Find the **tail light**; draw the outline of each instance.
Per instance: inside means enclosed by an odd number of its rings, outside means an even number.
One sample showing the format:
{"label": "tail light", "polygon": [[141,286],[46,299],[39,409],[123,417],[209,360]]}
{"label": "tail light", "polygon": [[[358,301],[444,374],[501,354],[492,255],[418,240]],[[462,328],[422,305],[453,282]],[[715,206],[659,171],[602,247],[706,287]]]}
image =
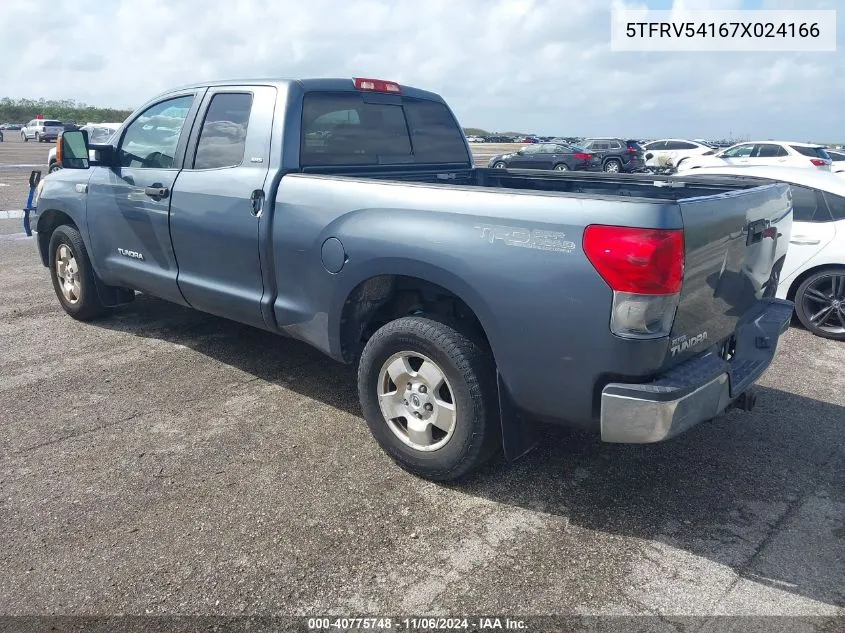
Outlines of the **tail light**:
{"label": "tail light", "polygon": [[586,228],[583,239],[584,251],[592,265],[613,291],[613,302],[610,325],[611,331],[621,337],[646,339],[667,336],[671,330],[679,300],[684,268],[684,239],[682,230],[670,230],[598,225],[591,225]]}
{"label": "tail light", "polygon": [[397,94],[401,94],[401,90],[400,85],[394,82],[376,79],[358,78],[353,79],[354,85],[357,90],[377,92],[381,92]]}
{"label": "tail light", "polygon": [[817,158],[816,158],[809,159],[813,165],[817,167],[822,167],[828,165],[827,161]]}
{"label": "tail light", "polygon": [[637,148],[633,147],[628,147],[627,150],[628,153],[638,153],[639,151]]}
{"label": "tail light", "polygon": [[577,160],[583,160],[587,161],[592,159],[592,154],[584,153],[573,153],[573,158]]}

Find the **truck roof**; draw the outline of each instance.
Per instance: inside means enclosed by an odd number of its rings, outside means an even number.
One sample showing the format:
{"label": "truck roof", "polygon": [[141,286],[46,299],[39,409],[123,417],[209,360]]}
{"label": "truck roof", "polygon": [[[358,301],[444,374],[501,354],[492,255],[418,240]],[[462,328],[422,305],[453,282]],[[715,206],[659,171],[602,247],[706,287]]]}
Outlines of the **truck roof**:
{"label": "truck roof", "polygon": [[[228,86],[272,86],[283,89],[293,84],[297,84],[305,91],[345,91],[354,92],[353,77],[341,78],[253,78],[227,79],[192,83],[167,90],[159,95],[167,94],[187,89],[196,88]],[[436,93],[411,87],[400,83],[402,95],[445,103],[442,97]]]}

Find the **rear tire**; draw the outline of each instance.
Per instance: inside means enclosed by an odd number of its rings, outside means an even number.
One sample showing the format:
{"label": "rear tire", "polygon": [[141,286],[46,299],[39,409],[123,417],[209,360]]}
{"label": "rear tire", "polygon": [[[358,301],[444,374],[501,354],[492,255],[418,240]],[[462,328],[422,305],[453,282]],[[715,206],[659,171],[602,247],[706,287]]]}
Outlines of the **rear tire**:
{"label": "rear tire", "polygon": [[795,313],[802,325],[813,334],[820,337],[845,342],[845,268],[826,268],[812,274],[800,284],[795,295]]}
{"label": "rear tire", "polygon": [[568,166],[564,163],[562,163],[554,166],[554,170],[557,171],[567,171],[569,170]]}
{"label": "rear tire", "polygon": [[437,481],[449,481],[465,476],[489,460],[501,444],[495,364],[491,353],[486,347],[448,324],[422,316],[403,317],[388,323],[375,332],[364,347],[358,369],[358,392],[365,419],[373,435],[386,453],[401,467],[418,476]]}
{"label": "rear tire", "polygon": [[619,173],[622,167],[621,162],[617,159],[608,159],[605,163],[603,167],[603,171],[610,173]]}
{"label": "rear tire", "polygon": [[56,161],[49,166],[48,173],[53,173],[62,169],[62,165]]}
{"label": "rear tire", "polygon": [[93,269],[84,243],[77,229],[68,225],[61,225],[55,229],[50,238],[49,249],[49,266],[54,289],[61,305],[67,314],[77,320],[84,321],[94,319],[108,312],[98,296]]}
{"label": "rear tire", "polygon": [[34,138],[36,142],[42,142],[42,139],[39,133],[36,133]]}

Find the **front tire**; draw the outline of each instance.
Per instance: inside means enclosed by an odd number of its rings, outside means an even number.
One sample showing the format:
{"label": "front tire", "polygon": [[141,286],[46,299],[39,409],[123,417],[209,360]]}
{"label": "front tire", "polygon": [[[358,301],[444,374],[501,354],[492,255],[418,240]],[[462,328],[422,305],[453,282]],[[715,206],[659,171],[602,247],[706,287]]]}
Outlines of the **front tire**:
{"label": "front tire", "polygon": [[837,268],[828,268],[816,272],[803,281],[796,291],[795,300],[795,313],[804,327],[816,336],[845,342],[845,269]]}
{"label": "front tire", "polygon": [[494,359],[486,347],[450,325],[425,317],[413,316],[396,319],[377,330],[365,345],[358,367],[358,391],[363,413],[371,432],[383,449],[399,466],[416,475],[436,481],[456,480],[476,469],[490,459],[500,444],[497,390]]}
{"label": "front tire", "polygon": [[61,305],[67,314],[78,320],[85,321],[93,319],[105,314],[108,310],[100,301],[95,283],[93,269],[84,243],[77,229],[67,225],[60,225],[51,235],[49,247],[50,258],[49,262],[51,277],[54,289]]}
{"label": "front tire", "polygon": [[23,142],[28,142],[29,139],[28,138],[24,132],[21,133],[21,138]]}
{"label": "front tire", "polygon": [[503,169],[507,168],[507,166],[505,162],[499,161],[494,164],[493,167],[497,169]]}

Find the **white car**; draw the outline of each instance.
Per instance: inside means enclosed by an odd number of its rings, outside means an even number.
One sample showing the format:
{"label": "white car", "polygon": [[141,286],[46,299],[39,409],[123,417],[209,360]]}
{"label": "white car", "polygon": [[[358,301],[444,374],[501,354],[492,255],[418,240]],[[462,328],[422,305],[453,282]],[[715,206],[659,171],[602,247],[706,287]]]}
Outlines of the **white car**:
{"label": "white car", "polygon": [[779,277],[776,297],[794,301],[796,315],[807,329],[816,335],[845,342],[845,180],[832,173],[805,169],[773,166],[757,167],[730,167],[702,168],[690,176],[724,175],[767,179],[790,183],[793,197],[793,223],[789,246]]}
{"label": "white car", "polygon": [[845,151],[827,149],[827,152],[831,158],[832,161],[831,170],[838,175],[845,177]]}
{"label": "white car", "polygon": [[656,167],[677,166],[685,160],[696,156],[711,155],[716,153],[717,149],[701,142],[681,139],[664,139],[647,142],[644,146],[646,167]]}
{"label": "white car", "polygon": [[59,120],[37,119],[33,119],[20,129],[21,140],[26,141],[33,139],[38,142],[55,141],[64,130],[64,126]]}
{"label": "white car", "polygon": [[824,171],[831,171],[831,160],[825,147],[821,145],[796,142],[766,141],[752,141],[737,144],[711,155],[704,155],[684,160],[677,168],[682,171],[704,167],[733,166],[776,166],[808,168]]}
{"label": "white car", "polygon": [[[90,143],[106,143],[115,131],[120,127],[121,123],[89,123],[79,129],[84,130],[88,132]],[[56,148],[55,146],[50,149],[48,156],[48,173],[52,173],[62,168],[60,164],[56,161]]]}

